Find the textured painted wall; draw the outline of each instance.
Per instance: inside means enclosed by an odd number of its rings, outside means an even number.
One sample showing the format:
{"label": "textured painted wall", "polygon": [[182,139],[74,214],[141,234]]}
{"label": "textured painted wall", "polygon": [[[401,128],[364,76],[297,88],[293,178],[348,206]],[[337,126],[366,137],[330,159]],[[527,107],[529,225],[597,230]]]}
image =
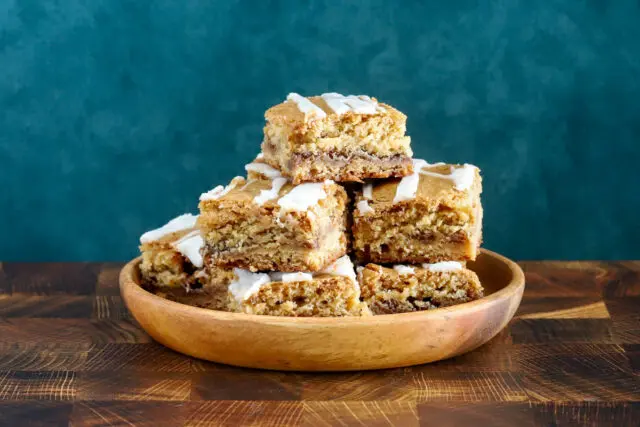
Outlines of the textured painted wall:
{"label": "textured painted wall", "polygon": [[477,164],[485,171],[485,245],[517,258],[640,258],[638,214],[640,210],[640,8],[638,0],[589,1],[315,2],[246,2],[173,0],[141,1],[107,0],[7,0],[0,2],[0,254],[1,260],[120,260],[135,256],[138,234],[188,210],[195,212],[198,194],[243,172],[243,165],[256,154],[261,138],[264,110],[293,91],[309,94],[330,91],[371,94],[397,107],[409,116],[408,128],[416,155],[432,161],[465,161]]}

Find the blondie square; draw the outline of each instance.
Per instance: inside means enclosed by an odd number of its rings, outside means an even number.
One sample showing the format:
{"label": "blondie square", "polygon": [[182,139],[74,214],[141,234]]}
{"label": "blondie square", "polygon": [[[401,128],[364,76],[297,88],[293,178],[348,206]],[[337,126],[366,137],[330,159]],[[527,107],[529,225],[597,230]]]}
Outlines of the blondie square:
{"label": "blondie square", "polygon": [[211,263],[223,268],[235,267],[254,271],[275,271],[288,272],[321,270],[346,253],[347,247],[346,223],[347,219],[347,196],[344,189],[332,181],[294,185],[282,176],[268,177],[262,174],[255,174],[248,180],[238,176],[226,187],[219,186],[201,196],[199,205],[201,214],[198,223],[205,241],[204,255]]}
{"label": "blondie square", "polygon": [[353,216],[353,247],[357,258],[363,262],[416,264],[426,262],[475,260],[482,237],[482,208],[479,196],[482,190],[481,178],[477,167],[470,165],[429,164],[423,160],[414,159],[414,174],[399,180],[388,180],[381,183],[365,184],[356,193],[356,206]]}
{"label": "blondie square", "polygon": [[233,272],[213,266],[209,268],[205,266],[200,252],[204,242],[196,226],[197,216],[190,214],[184,214],[173,219],[160,228],[144,233],[140,239],[140,250],[142,254],[142,261],[140,265],[141,280],[143,287],[153,290],[172,288],[174,293],[189,292],[199,290],[222,302],[221,295],[226,295],[228,284],[233,276]]}
{"label": "blondie square", "polygon": [[317,182],[330,179],[340,182],[354,181],[359,182],[369,178],[401,177],[412,173],[410,137],[405,136],[406,116],[392,107],[367,96],[344,96],[335,92],[307,98],[291,92],[285,102],[270,108],[265,114],[266,122],[262,150],[265,162],[279,170],[295,184],[302,182]]}
{"label": "blondie square", "polygon": [[279,316],[310,317],[347,316],[361,316],[370,314],[366,305],[360,301],[360,292],[353,265],[349,257],[345,255],[322,271],[313,273],[307,272],[277,273],[253,273],[247,270],[235,269],[235,277],[229,287],[229,308],[233,311],[251,314]]}
{"label": "blondie square", "polygon": [[432,309],[449,306],[478,299],[483,296],[483,289],[477,276],[474,272],[464,267],[460,262],[448,261],[432,264],[410,265],[395,265],[391,267],[385,267],[375,264],[368,264],[364,267],[359,268],[358,279],[360,283],[362,299],[366,303],[373,314],[383,314],[400,313]]}

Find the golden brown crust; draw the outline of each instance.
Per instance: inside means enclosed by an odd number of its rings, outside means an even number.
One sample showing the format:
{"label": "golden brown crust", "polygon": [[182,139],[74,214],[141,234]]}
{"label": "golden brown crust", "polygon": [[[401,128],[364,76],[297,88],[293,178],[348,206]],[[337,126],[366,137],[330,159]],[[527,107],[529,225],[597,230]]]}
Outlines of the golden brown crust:
{"label": "golden brown crust", "polygon": [[278,200],[291,191],[294,186],[287,184],[280,190],[279,197],[259,205],[252,201],[262,190],[269,190],[273,184],[270,180],[259,179],[247,182],[242,180],[224,196],[216,200],[205,200],[200,203],[201,214],[198,220],[198,225],[202,231],[206,244],[205,253],[218,265],[225,268],[235,267],[256,271],[270,270],[287,272],[296,271],[319,271],[347,252],[346,224],[347,218],[347,195],[342,187],[333,183],[325,183],[323,188],[328,195],[306,211],[285,211],[277,204]]}
{"label": "golden brown crust", "polygon": [[[418,189],[415,199],[393,202],[400,180],[389,180],[373,185],[372,199],[367,201],[369,212],[354,209],[352,230],[355,255],[361,262],[394,263],[412,263],[435,262],[450,260],[462,261],[475,259],[482,239],[482,209],[480,198],[482,187],[479,173],[476,169],[474,182],[468,190],[457,190],[452,180],[431,175],[420,175]],[[429,171],[448,171],[451,165],[443,165],[425,169]],[[356,205],[365,200],[361,188],[356,191]],[[455,165],[457,169],[463,166]]]}
{"label": "golden brown crust", "polygon": [[471,270],[464,268],[460,270],[445,272],[434,272],[419,266],[412,266],[414,274],[401,274],[393,269],[374,264],[367,264],[358,274],[358,279],[360,283],[362,299],[374,314],[386,314],[408,312],[432,309],[454,305],[482,298],[484,291],[476,274]]}
{"label": "golden brown crust", "polygon": [[[321,97],[310,97],[309,100],[326,112],[326,118],[307,119],[294,102],[288,101],[270,108],[265,114],[267,122],[264,129],[265,138],[262,147],[265,161],[278,169],[295,183],[332,179],[339,182],[360,181],[370,178],[384,178],[394,176],[405,176],[412,173],[410,139],[406,134],[406,116],[397,110],[385,104],[378,104],[385,109],[374,114],[360,114],[349,112],[339,115],[329,108]],[[330,163],[328,159],[343,162],[351,166],[347,172],[341,171],[345,167],[322,165]],[[403,163],[402,168],[398,165],[392,166],[390,162]],[[320,164],[319,168],[313,167],[313,163]]]}

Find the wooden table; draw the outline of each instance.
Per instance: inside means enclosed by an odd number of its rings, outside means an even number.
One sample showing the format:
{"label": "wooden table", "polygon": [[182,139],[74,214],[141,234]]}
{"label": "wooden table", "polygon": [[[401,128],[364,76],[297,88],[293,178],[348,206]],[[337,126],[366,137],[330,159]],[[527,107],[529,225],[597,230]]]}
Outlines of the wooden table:
{"label": "wooden table", "polygon": [[337,374],[278,373],[234,368],[196,360],[173,352],[153,342],[133,321],[119,297],[117,278],[121,263],[0,264],[0,425],[16,426],[39,422],[45,425],[230,425],[404,425],[499,425],[523,427],[533,425],[640,425],[640,262],[599,263],[595,262],[523,262],[528,282],[521,308],[510,326],[487,345],[469,354],[435,364],[385,371]]}

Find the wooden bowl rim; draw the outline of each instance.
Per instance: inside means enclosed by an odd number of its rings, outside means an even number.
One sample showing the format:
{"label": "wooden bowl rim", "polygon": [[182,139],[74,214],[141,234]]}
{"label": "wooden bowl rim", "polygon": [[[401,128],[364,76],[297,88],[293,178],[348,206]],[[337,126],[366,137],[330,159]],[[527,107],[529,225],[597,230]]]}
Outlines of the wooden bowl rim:
{"label": "wooden bowl rim", "polygon": [[477,300],[448,307],[422,311],[361,317],[357,316],[333,317],[294,317],[259,315],[219,311],[192,306],[163,298],[145,290],[140,286],[135,277],[135,269],[141,261],[141,257],[134,258],[125,265],[119,274],[120,289],[122,296],[127,300],[125,295],[129,295],[139,301],[146,301],[150,304],[164,306],[167,311],[180,311],[186,315],[207,317],[221,321],[240,321],[259,324],[311,326],[316,325],[343,327],[366,324],[397,323],[424,321],[431,317],[444,316],[450,316],[462,311],[466,312],[479,310],[495,301],[506,299],[516,293],[525,283],[525,276],[520,266],[513,261],[495,252],[485,249],[480,249],[483,254],[496,259],[508,267],[512,274],[512,278],[509,284],[503,288],[489,295]]}

